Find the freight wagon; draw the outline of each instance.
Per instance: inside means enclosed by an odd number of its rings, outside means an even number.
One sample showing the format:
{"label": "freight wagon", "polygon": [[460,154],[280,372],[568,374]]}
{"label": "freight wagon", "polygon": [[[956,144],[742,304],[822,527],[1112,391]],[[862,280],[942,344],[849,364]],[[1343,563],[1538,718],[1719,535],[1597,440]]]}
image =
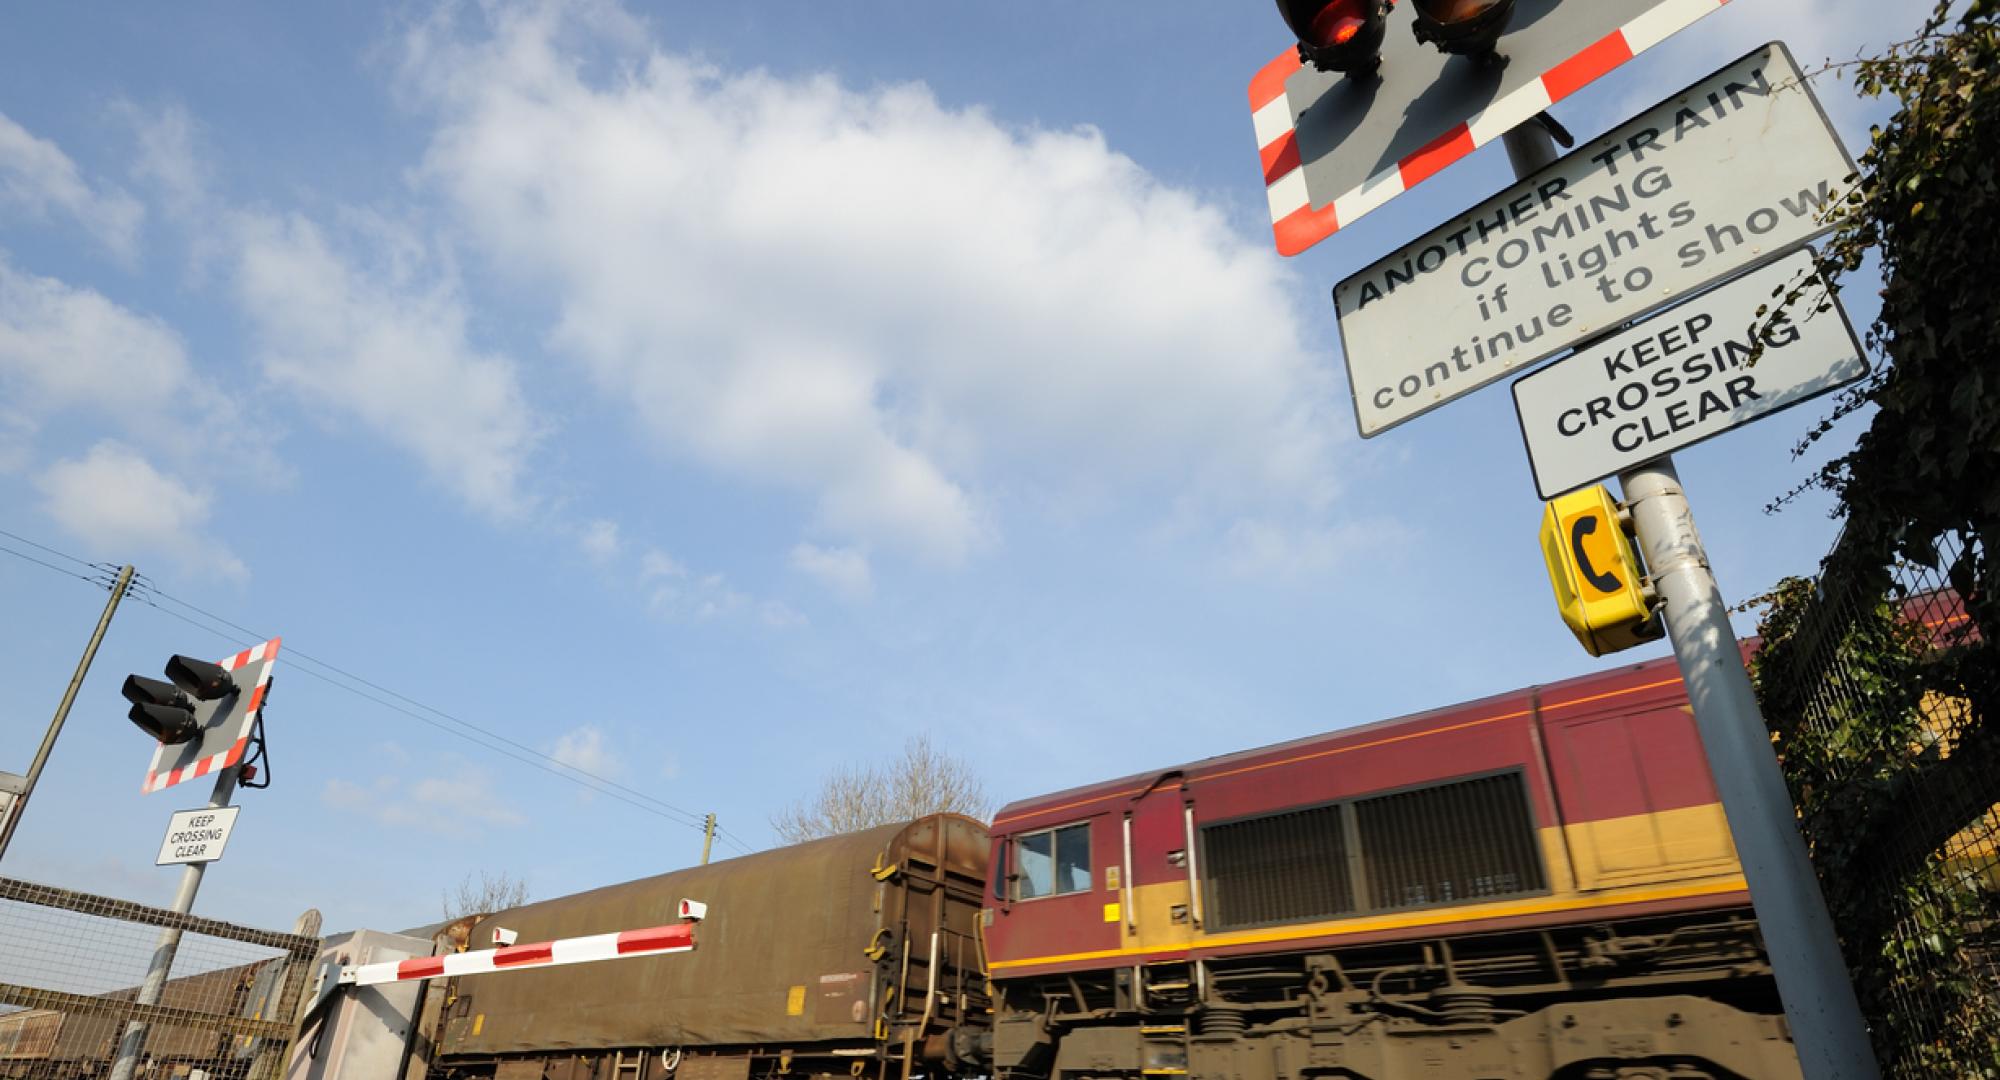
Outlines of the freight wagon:
{"label": "freight wagon", "polygon": [[987,835],[982,823],[956,815],[935,815],[509,909],[475,922],[471,940],[484,944],[502,929],[524,941],[542,941],[673,922],[680,897],[698,898],[708,906],[692,953],[460,978],[448,984],[433,1069],[444,1076],[526,1080],[597,1077],[606,1080],[735,1080],[788,1074],[896,1078],[948,1069],[960,1058],[951,1033],[983,1031],[990,1011],[976,926],[986,879]]}

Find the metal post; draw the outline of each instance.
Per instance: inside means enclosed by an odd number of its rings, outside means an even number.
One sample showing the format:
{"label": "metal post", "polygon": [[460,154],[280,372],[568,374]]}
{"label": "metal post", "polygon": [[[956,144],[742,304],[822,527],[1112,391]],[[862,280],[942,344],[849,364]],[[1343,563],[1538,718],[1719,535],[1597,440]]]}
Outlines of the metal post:
{"label": "metal post", "polygon": [[1806,1080],[1874,1080],[1880,1075],[1862,1015],[1797,822],[1794,808],[1742,659],[1742,655],[1671,459],[1664,457],[1621,474],[1620,481],[1649,572],[1664,608],[1663,614],[1743,870]]}
{"label": "metal post", "polygon": [[711,848],[716,826],[716,817],[712,812],[706,815],[704,827],[704,837],[701,858],[701,865],[708,865],[710,858]]}
{"label": "metal post", "polygon": [[0,859],[4,855],[41,773],[66,720],[68,713],[93,661],[96,652],[107,631],[108,626],[134,575],[134,566],[126,565],[121,569],[102,614],[33,760],[20,791],[0,828]]}
{"label": "metal post", "polygon": [[[137,1004],[146,1005],[157,1004],[175,957],[182,931],[168,927],[159,935],[148,971],[135,999]],[[126,1025],[109,1080],[130,1080],[138,1057],[143,1048],[148,1025],[134,1020]],[[186,864],[170,910],[189,914],[207,863]],[[232,767],[219,774],[208,804],[211,809],[226,808],[235,788],[240,767]]]}
{"label": "metal post", "polygon": [[[1796,820],[1796,814],[1724,607],[1670,456],[1622,473],[1620,480],[1646,564],[1665,609],[1663,614],[1739,856],[1806,1080],[1877,1080],[1879,1071],[1860,1008]],[[1544,126],[1532,121],[1506,132],[1502,140],[1518,180],[1558,159],[1554,138]]]}

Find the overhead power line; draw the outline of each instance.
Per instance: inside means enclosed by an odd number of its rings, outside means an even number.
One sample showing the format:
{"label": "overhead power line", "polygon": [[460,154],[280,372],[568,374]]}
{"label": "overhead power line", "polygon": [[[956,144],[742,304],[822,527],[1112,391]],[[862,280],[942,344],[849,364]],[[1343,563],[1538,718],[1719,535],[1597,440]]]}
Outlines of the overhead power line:
{"label": "overhead power line", "polygon": [[[60,566],[6,545],[0,545],[0,551],[55,572],[94,584],[98,583],[95,576]],[[0,529],[0,535],[20,543],[49,553],[78,564],[86,569],[95,570],[100,564],[87,563],[61,552],[54,550],[12,533]]]}
{"label": "overhead power line", "polygon": [[[702,816],[417,700],[289,645],[285,651],[293,669],[450,735],[692,829],[703,828]],[[143,573],[136,576],[137,600],[198,627],[202,624],[157,602],[162,600],[236,632],[235,636],[210,626],[202,628],[239,644],[250,645],[268,637],[163,591]],[[732,840],[742,851],[749,852],[747,845]]]}
{"label": "overhead power line", "polygon": [[95,568],[109,564],[88,562],[54,548],[39,543],[33,540],[4,530],[0,530],[0,535],[48,554],[68,561],[87,568]]}
{"label": "overhead power line", "polygon": [[[284,651],[289,668],[420,723],[622,803],[698,831],[703,828],[703,817],[652,795],[573,764],[413,698],[288,645]],[[269,638],[163,591],[144,574],[137,574],[127,595],[162,613],[239,646],[248,646]],[[76,571],[0,543],[0,551],[30,563],[108,589],[119,568],[106,563],[93,563],[1,529],[0,536],[76,565]],[[720,826],[716,835],[746,854],[752,847]]]}

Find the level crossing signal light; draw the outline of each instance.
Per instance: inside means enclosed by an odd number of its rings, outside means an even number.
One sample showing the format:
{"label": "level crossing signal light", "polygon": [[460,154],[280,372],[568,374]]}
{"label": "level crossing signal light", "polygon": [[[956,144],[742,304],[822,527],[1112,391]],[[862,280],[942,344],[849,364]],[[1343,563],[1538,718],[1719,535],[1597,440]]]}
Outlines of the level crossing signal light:
{"label": "level crossing signal light", "polygon": [[1297,39],[1301,60],[1323,71],[1334,71],[1353,76],[1367,76],[1380,66],[1380,50],[1385,34],[1388,16],[1393,0],[1278,0],[1279,11]]}
{"label": "level crossing signal light", "polygon": [[1441,52],[1487,58],[1495,55],[1498,39],[1510,23],[1516,0],[1412,0],[1415,16],[1413,28],[1417,40],[1435,45]]}
{"label": "level crossing signal light", "polygon": [[174,654],[164,669],[169,682],[130,674],[121,688],[122,695],[132,704],[127,717],[140,729],[163,744],[176,745],[190,741],[198,735],[217,707],[210,705],[236,693],[237,687],[227,670],[214,663]]}

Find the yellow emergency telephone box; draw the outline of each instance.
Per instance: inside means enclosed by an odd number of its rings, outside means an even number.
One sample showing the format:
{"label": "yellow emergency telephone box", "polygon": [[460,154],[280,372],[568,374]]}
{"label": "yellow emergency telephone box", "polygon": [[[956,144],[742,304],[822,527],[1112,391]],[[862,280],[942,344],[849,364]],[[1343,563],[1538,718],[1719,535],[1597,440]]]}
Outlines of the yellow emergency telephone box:
{"label": "yellow emergency telephone box", "polygon": [[1542,550],[1562,618],[1588,653],[1597,657],[1660,638],[1664,630],[1649,597],[1643,565],[1622,528],[1618,503],[1602,484],[1560,496],[1546,504],[1540,534]]}

